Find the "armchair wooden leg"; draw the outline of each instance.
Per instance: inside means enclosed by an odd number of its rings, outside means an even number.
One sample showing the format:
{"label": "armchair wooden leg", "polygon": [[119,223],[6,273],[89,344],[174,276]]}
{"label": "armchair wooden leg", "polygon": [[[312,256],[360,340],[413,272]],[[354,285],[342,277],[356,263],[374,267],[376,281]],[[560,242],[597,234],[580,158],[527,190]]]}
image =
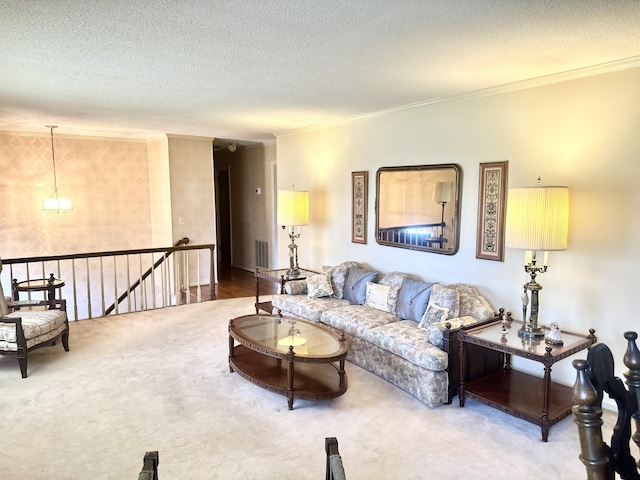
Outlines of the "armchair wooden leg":
{"label": "armchair wooden leg", "polygon": [[66,331],[62,333],[62,338],[61,336],[63,346],[65,350],[65,351],[69,351],[69,332],[68,327]]}
{"label": "armchair wooden leg", "polygon": [[25,351],[19,350],[18,353],[18,359],[20,367],[22,378],[27,378],[27,352]]}

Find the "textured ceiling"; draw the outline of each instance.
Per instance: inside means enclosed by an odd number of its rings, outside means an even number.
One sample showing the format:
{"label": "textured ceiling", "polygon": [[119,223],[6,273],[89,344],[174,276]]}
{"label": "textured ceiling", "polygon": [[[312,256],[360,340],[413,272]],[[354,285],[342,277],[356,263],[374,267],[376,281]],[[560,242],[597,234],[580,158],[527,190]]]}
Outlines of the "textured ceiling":
{"label": "textured ceiling", "polygon": [[341,120],[589,66],[640,57],[640,1],[636,0],[511,0],[147,0],[52,0],[46,1],[0,0],[0,130],[46,132],[45,124],[59,124],[58,133],[145,137],[167,133],[261,141],[273,140],[273,134]]}

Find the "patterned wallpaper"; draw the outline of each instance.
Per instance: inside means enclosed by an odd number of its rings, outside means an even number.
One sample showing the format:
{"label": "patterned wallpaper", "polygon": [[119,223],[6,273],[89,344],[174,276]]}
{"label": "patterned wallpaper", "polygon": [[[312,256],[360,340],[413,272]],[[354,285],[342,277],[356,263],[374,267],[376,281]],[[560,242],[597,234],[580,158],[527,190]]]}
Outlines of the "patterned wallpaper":
{"label": "patterned wallpaper", "polygon": [[53,175],[50,137],[48,132],[41,135],[29,134],[0,133],[0,229],[1,233],[0,256],[7,258],[148,247],[151,242],[149,175],[146,142],[115,139],[101,139],[64,136],[54,131],[54,140],[58,189],[62,195],[73,200],[73,211],[58,214],[43,211],[41,201],[53,191]]}
{"label": "patterned wallpaper", "polygon": [[169,163],[168,140],[166,136],[162,136],[161,138],[153,139],[148,142],[151,216],[152,242],[150,247],[163,247],[174,243],[172,239],[171,204],[171,189],[167,187],[170,183]]}
{"label": "patterned wallpaper", "polygon": [[[213,145],[211,139],[192,137],[169,136],[168,142],[171,195],[171,211],[173,242],[187,236],[191,241],[191,245],[210,244],[216,244],[214,187],[213,170]],[[194,257],[190,256],[189,269],[189,280],[192,285],[197,281],[197,263]],[[200,268],[200,282],[209,284],[209,269]],[[209,252],[199,251],[200,264],[207,265],[210,257]]]}

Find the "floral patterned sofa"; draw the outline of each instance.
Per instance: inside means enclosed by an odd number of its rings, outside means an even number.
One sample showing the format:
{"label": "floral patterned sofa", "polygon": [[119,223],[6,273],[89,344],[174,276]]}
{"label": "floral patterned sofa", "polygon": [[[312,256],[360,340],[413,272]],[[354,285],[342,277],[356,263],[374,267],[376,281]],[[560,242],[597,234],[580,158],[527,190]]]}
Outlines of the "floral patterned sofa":
{"label": "floral patterned sofa", "polygon": [[459,382],[459,344],[456,331],[462,326],[493,320],[497,314],[491,305],[473,286],[464,284],[445,285],[414,280],[404,273],[394,272],[382,276],[377,272],[365,270],[358,262],[347,262],[335,267],[324,267],[322,272],[306,279],[289,281],[284,287],[285,293],[274,296],[272,303],[277,313],[323,324],[344,334],[349,342],[348,360],[383,378],[406,391],[430,407],[452,402]]}

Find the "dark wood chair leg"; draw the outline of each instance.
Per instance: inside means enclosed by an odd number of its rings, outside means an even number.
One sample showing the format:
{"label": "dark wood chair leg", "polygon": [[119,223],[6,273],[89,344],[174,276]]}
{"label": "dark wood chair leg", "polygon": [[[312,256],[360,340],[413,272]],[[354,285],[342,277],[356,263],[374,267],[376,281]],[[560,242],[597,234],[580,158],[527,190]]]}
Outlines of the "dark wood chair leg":
{"label": "dark wood chair leg", "polygon": [[65,351],[69,351],[69,330],[67,326],[67,328],[62,334],[62,338],[61,336],[63,346],[65,350]]}
{"label": "dark wood chair leg", "polygon": [[20,367],[22,378],[27,378],[27,364],[28,358],[27,356],[28,354],[26,350],[21,351],[20,349],[18,352],[18,359]]}

